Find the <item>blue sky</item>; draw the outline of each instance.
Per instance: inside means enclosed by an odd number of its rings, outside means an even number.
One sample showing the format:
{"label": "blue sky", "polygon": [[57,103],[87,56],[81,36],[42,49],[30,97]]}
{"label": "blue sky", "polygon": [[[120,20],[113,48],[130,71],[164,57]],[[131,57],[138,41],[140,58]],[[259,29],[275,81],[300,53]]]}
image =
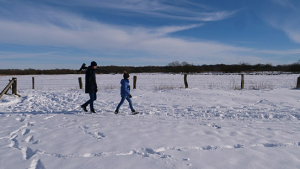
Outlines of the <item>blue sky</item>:
{"label": "blue sky", "polygon": [[101,66],[109,65],[130,66],[145,66],[152,65],[163,66],[174,61],[185,61],[194,65],[213,64],[237,64],[241,63],[258,64],[269,64],[278,65],[296,63],[300,58],[300,0],[294,0],[62,0],[0,0],[0,69],[25,69],[29,68],[42,69],[50,69],[61,68],[78,69],[82,63],[88,63],[95,61]]}

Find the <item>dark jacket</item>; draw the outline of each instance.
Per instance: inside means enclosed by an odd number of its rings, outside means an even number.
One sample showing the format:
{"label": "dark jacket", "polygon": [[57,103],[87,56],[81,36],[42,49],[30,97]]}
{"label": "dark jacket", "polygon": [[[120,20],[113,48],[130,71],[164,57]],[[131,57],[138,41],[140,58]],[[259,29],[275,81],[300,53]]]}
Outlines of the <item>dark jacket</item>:
{"label": "dark jacket", "polygon": [[85,93],[96,93],[97,91],[97,85],[96,80],[95,69],[94,69],[90,66],[89,66],[86,71],[85,82]]}
{"label": "dark jacket", "polygon": [[122,79],[120,83],[121,83],[121,96],[129,96],[130,94],[130,89],[129,80],[127,79]]}

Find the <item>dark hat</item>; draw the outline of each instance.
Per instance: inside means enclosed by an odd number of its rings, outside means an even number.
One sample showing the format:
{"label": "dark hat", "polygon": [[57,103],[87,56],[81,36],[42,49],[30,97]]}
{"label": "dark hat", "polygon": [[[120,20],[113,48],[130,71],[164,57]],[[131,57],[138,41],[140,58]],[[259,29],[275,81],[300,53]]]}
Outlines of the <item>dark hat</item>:
{"label": "dark hat", "polygon": [[129,75],[125,70],[123,76],[124,79],[128,79],[129,77]]}
{"label": "dark hat", "polygon": [[97,66],[97,63],[94,61],[92,61],[91,64],[91,66]]}

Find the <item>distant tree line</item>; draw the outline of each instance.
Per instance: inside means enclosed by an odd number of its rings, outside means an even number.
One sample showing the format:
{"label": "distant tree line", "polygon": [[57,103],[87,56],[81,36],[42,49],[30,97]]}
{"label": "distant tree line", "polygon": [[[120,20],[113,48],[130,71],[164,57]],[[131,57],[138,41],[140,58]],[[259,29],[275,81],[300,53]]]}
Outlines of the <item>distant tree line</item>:
{"label": "distant tree line", "polygon": [[[165,66],[141,66],[137,67],[131,66],[98,66],[97,73],[109,74],[114,73],[121,73],[125,71],[132,73],[155,73],[159,72],[166,73],[196,73],[215,72],[230,73],[253,72],[259,72],[266,71],[275,72],[273,71],[283,72],[300,73],[300,60],[294,64],[284,65],[280,65],[274,66],[270,64],[259,64],[253,65],[245,63],[236,64],[230,65],[221,64],[211,65],[195,65],[184,62],[175,61]],[[32,74],[36,75],[45,74],[82,74],[85,72],[72,69],[53,69],[49,70],[29,69],[0,69],[0,75],[28,75]]]}
{"label": "distant tree line", "polygon": [[30,74],[34,75],[51,74],[76,74],[77,72],[76,70],[66,69],[55,69],[47,70],[31,69],[0,69],[0,75],[32,75]]}

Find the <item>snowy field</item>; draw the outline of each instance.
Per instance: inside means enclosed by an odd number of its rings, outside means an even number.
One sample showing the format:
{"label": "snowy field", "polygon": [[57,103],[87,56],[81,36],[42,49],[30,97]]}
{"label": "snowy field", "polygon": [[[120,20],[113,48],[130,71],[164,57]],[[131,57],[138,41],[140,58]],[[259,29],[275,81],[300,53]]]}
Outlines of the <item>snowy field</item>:
{"label": "snowy field", "polygon": [[[18,92],[22,97],[10,95],[4,95],[0,100],[0,169],[7,169],[176,169],[284,169],[300,169],[300,90],[295,89],[299,75],[276,75],[271,76],[263,75],[245,75],[245,90],[239,90],[241,81],[240,75],[188,75],[189,89],[184,89],[183,75],[163,74],[137,74],[137,89],[131,90],[133,105],[140,114],[132,116],[127,101],[123,104],[118,115],[113,113],[120,100],[120,81],[123,75],[97,75],[97,81],[99,89],[95,103],[96,114],[84,113],[79,106],[89,99],[88,95],[79,89],[78,77],[82,77],[84,82],[84,75],[60,75],[0,76],[0,91],[4,88],[12,77],[17,77]],[[32,89],[32,77],[35,77],[35,90]],[[132,78],[135,74],[131,74],[130,82],[132,87]]]}

